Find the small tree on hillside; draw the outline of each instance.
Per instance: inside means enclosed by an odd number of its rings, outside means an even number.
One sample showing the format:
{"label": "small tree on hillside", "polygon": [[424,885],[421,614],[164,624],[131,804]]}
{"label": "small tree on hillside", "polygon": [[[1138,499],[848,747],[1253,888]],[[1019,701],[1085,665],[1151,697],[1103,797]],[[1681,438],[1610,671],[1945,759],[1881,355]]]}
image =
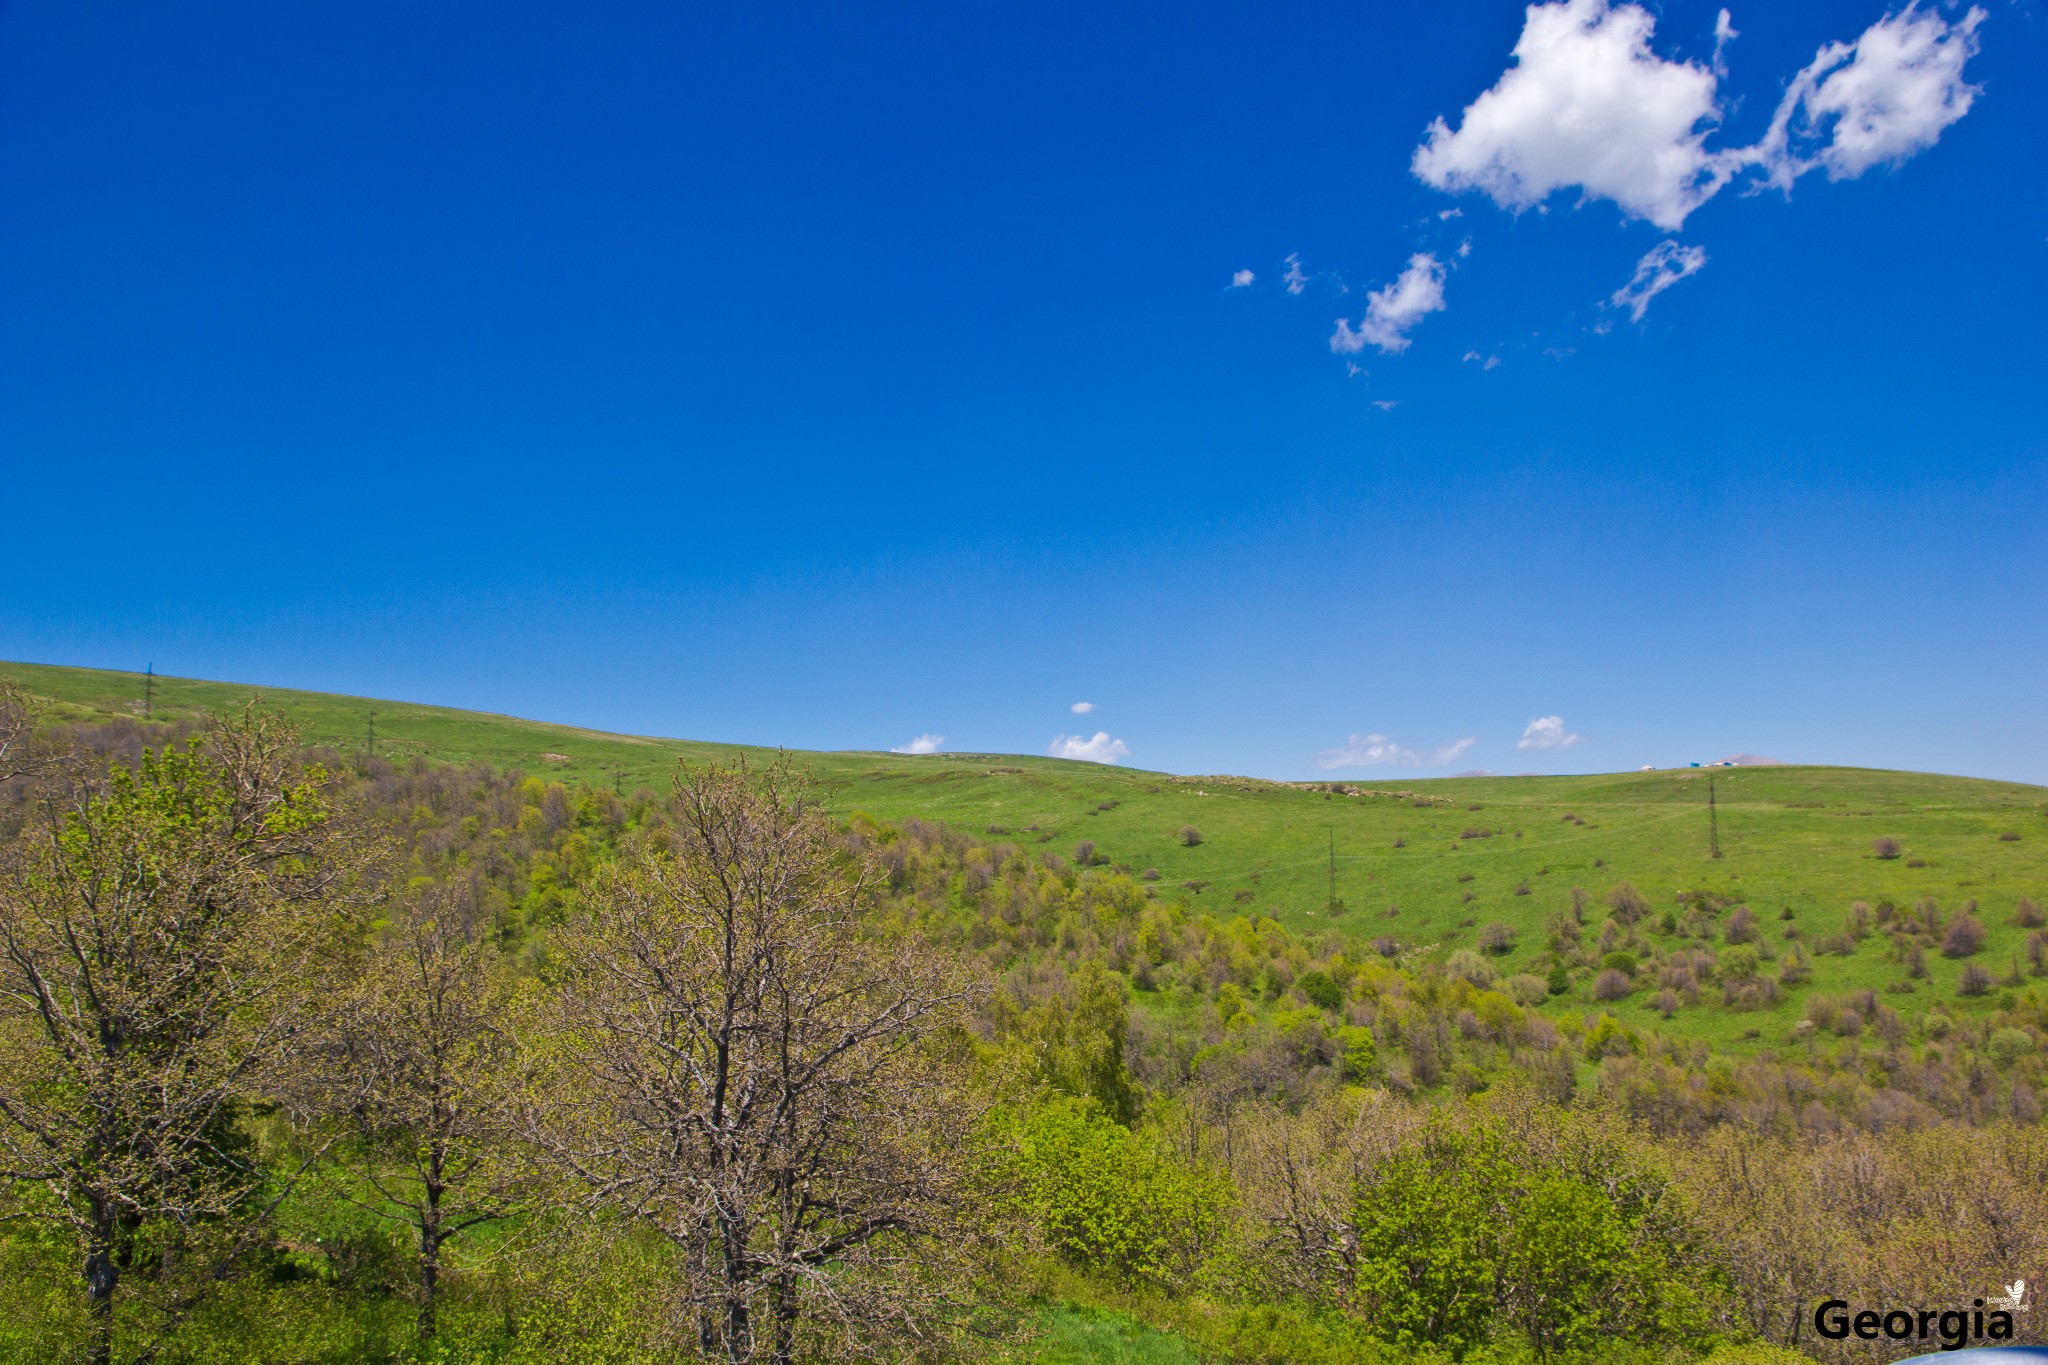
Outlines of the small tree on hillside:
{"label": "small tree on hillside", "polygon": [[[204,1287],[206,1266],[241,1251],[272,1205],[257,1198],[269,1179],[237,1121],[244,1106],[277,1082],[325,1000],[323,985],[350,936],[345,892],[366,850],[334,816],[325,772],[297,767],[297,734],[279,720],[248,712],[237,721],[218,721],[193,746],[145,754],[138,768],[95,772],[70,763],[38,803],[38,817],[0,867],[0,1163],[14,1180],[41,1183],[52,1197],[36,1207],[77,1239],[88,1310],[88,1359],[102,1364],[112,1357],[117,1289],[136,1263],[137,1243],[152,1226],[170,1225],[180,1252],[158,1264],[156,1279]],[[189,1305],[196,1290],[172,1295],[172,1319]]]}
{"label": "small tree on hillside", "polygon": [[1980,951],[1985,941],[1986,931],[1982,924],[1972,915],[1965,913],[1956,917],[1948,926],[1942,940],[1942,951],[1944,956],[1952,958],[1968,957]]}
{"label": "small tree on hillside", "polygon": [[866,875],[784,765],[758,780],[744,768],[712,767],[678,776],[671,805],[672,841],[639,843],[592,880],[588,916],[554,935],[550,988],[533,1016],[532,1104],[523,1126],[545,1155],[586,1187],[589,1200],[663,1236],[681,1252],[671,1301],[680,1327],[706,1355],[740,1364],[857,1352],[861,1343],[908,1342],[929,1329],[946,1298],[928,1272],[965,1240],[963,1154],[975,1111],[963,1092],[958,1032],[970,993],[942,963],[863,916]]}
{"label": "small tree on hillside", "polygon": [[505,1079],[512,1063],[505,1023],[507,985],[492,969],[493,953],[444,886],[413,893],[342,1000],[332,1053],[312,1075],[316,1103],[332,1112],[350,1140],[340,1149],[353,1203],[409,1229],[417,1246],[420,1335],[434,1335],[445,1245],[463,1233],[516,1212],[530,1184],[505,1149]]}
{"label": "small tree on hillside", "polygon": [[1203,843],[1203,836],[1200,831],[1191,825],[1183,825],[1178,834],[1179,841],[1183,846],[1192,847],[1197,846]]}
{"label": "small tree on hillside", "polygon": [[1872,848],[1874,855],[1880,859],[1888,860],[1898,858],[1902,852],[1902,846],[1896,838],[1885,836],[1873,839]]}

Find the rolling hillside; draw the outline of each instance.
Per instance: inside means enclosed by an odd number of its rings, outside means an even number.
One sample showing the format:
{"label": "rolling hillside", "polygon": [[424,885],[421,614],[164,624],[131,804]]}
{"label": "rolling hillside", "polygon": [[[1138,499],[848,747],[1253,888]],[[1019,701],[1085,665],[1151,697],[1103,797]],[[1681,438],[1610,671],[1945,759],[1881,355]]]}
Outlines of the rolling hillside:
{"label": "rolling hillside", "polygon": [[[1295,932],[1333,931],[1360,942],[1393,935],[1406,951],[1443,952],[1475,943],[1480,926],[1507,923],[1519,944],[1499,965],[1512,972],[1543,948],[1545,921],[1581,887],[1597,902],[1617,883],[1632,883],[1659,914],[1683,892],[1702,891],[1751,906],[1764,926],[1767,955],[1792,927],[1807,941],[1836,932],[1851,901],[1975,903],[1991,937],[1978,961],[2004,976],[2027,933],[2009,922],[2019,897],[2048,900],[2048,789],[2019,784],[1874,770],[1793,766],[1547,777],[1276,783],[1236,777],[1186,777],[1030,756],[798,752],[838,813],[944,822],[980,838],[1041,845],[1066,857],[1084,839],[1112,864],[1186,893],[1205,911],[1270,915]],[[285,690],[264,690],[263,702],[295,718],[310,739],[354,751],[366,745],[373,713],[378,753],[399,761],[480,762],[630,790],[659,786],[673,764],[743,751],[730,746],[609,734],[475,712]],[[26,664],[0,664],[0,672],[57,701],[57,714],[82,721],[140,710],[142,675]],[[1799,1008],[1792,998],[1771,1012],[1690,1014],[1680,1026],[1726,1045],[1782,1041]],[[1816,955],[1812,986],[1820,991],[1882,985],[1903,975],[1876,935],[1845,956]],[[158,678],[154,714],[179,719],[247,700],[247,685]],[[1953,1001],[1961,963],[1934,957],[1920,992]],[[1722,857],[1711,858],[1708,799],[1711,781]],[[1901,856],[1878,858],[1873,840],[1897,839]],[[1201,833],[1198,846],[1180,841],[1188,825]],[[1620,1008],[1648,1014],[1640,999]]]}

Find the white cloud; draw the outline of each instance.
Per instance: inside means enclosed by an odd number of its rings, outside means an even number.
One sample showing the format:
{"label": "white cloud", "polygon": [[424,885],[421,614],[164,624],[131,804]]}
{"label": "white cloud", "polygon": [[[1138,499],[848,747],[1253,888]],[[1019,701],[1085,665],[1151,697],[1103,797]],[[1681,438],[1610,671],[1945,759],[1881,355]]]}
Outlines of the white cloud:
{"label": "white cloud", "polygon": [[1400,400],[1372,400],[1372,406],[1383,412],[1389,412],[1399,405]]}
{"label": "white cloud", "polygon": [[1981,88],[1963,81],[1963,66],[1978,50],[1977,29],[1987,15],[1975,6],[1954,23],[1911,5],[1872,24],[1854,43],[1832,43],[1819,50],[1813,62],[1792,79],[1763,141],[1743,155],[1764,167],[1769,182],[1784,190],[1809,170],[1824,169],[1831,180],[1854,179],[1875,166],[1897,164],[1934,145],[1943,130],[1967,114]]}
{"label": "white cloud", "polygon": [[1284,259],[1288,268],[1282,278],[1289,295],[1299,295],[1304,291],[1307,281],[1307,277],[1302,270],[1298,253],[1291,253]]}
{"label": "white cloud", "polygon": [[1242,269],[1233,273],[1230,288],[1240,288],[1250,286],[1254,281],[1255,277],[1254,272],[1248,269]]}
{"label": "white cloud", "polygon": [[1410,169],[1424,182],[1447,192],[1481,191],[1507,210],[1540,209],[1555,191],[1576,187],[1585,199],[1609,199],[1626,214],[1675,233],[1691,213],[1744,171],[1759,170],[1765,182],[1787,191],[1800,176],[1820,168],[1835,180],[1855,178],[1875,166],[1896,164],[1935,144],[1943,130],[1967,114],[1980,88],[1964,80],[1964,65],[1977,51],[1984,10],[1975,6],[1952,22],[1913,3],[1871,25],[1852,43],[1830,43],[1791,80],[1763,139],[1753,146],[1711,150],[1705,144],[1721,118],[1719,87],[1727,45],[1738,35],[1727,9],[1716,15],[1712,66],[1660,58],[1650,47],[1656,20],[1640,5],[1606,0],[1557,0],[1530,6],[1508,70],[1463,110],[1455,129],[1438,117],[1413,155]]}
{"label": "white cloud", "polygon": [[1614,307],[1628,306],[1632,321],[1641,321],[1650,302],[1656,295],[1700,270],[1708,260],[1704,249],[1696,246],[1682,246],[1674,240],[1667,240],[1654,247],[1640,259],[1629,282],[1612,295],[1610,301]]}
{"label": "white cloud", "polygon": [[1456,761],[1478,741],[1472,737],[1462,738],[1428,751],[1419,751],[1403,745],[1380,733],[1350,735],[1344,746],[1319,752],[1315,761],[1319,769],[1390,765],[1412,767],[1444,767]]}
{"label": "white cloud", "polygon": [[1553,715],[1531,719],[1517,745],[1517,750],[1546,752],[1570,748],[1582,742],[1584,736],[1567,730],[1561,717]]}
{"label": "white cloud", "polygon": [[1445,268],[1431,253],[1416,253],[1393,284],[1368,293],[1368,311],[1355,332],[1347,320],[1339,318],[1329,343],[1332,351],[1341,354],[1356,354],[1369,344],[1386,354],[1399,353],[1411,345],[1406,333],[1424,317],[1445,307],[1444,290]]}
{"label": "white cloud", "polygon": [[1490,370],[1497,367],[1501,363],[1499,357],[1495,355],[1485,355],[1475,350],[1469,350],[1461,357],[1464,362],[1480,362],[1483,370]]}
{"label": "white cloud", "polygon": [[1098,731],[1090,738],[1085,739],[1079,735],[1061,735],[1056,737],[1048,749],[1050,755],[1058,758],[1075,759],[1107,764],[1115,764],[1130,756],[1130,750],[1123,740],[1112,738],[1106,731]]}
{"label": "white cloud", "polygon": [[1713,67],[1717,74],[1726,76],[1727,70],[1724,59],[1726,45],[1735,38],[1740,36],[1733,26],[1730,11],[1724,8],[1718,12],[1714,29],[1715,44],[1713,62]]}
{"label": "white cloud", "polygon": [[938,751],[944,742],[944,736],[932,733],[923,733],[904,744],[891,748],[892,753],[916,755],[930,754]]}
{"label": "white cloud", "polygon": [[1586,197],[1612,200],[1627,214],[1675,232],[1692,211],[1724,185],[1736,166],[1704,148],[1705,137],[1719,118],[1716,74],[1705,66],[1661,59],[1649,47],[1655,20],[1633,3],[1610,7],[1606,0],[1564,0],[1529,6],[1511,67],[1464,110],[1456,130],[1437,118],[1412,158],[1412,170],[1422,181],[1445,191],[1481,190],[1506,209],[1535,207],[1556,190],[1577,186]]}
{"label": "white cloud", "polygon": [[1091,701],[1078,701],[1069,708],[1072,714],[1090,714],[1096,709],[1096,704]]}

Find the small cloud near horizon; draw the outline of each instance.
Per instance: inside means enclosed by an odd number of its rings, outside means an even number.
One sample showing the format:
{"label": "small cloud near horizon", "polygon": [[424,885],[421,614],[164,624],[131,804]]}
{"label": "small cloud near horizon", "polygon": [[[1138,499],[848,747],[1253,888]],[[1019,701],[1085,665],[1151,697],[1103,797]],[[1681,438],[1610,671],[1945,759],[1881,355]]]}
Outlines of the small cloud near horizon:
{"label": "small cloud near horizon", "polygon": [[924,755],[937,752],[944,742],[944,736],[933,733],[923,733],[902,745],[892,747],[890,752],[911,755]]}
{"label": "small cloud near horizon", "polygon": [[1352,734],[1343,746],[1318,752],[1315,762],[1319,769],[1389,765],[1411,767],[1448,767],[1477,743],[1476,737],[1464,737],[1427,751],[1417,750],[1401,744],[1382,733]]}
{"label": "small cloud near horizon", "polygon": [[1114,765],[1129,757],[1131,752],[1123,740],[1113,738],[1105,731],[1097,731],[1090,739],[1077,735],[1058,735],[1048,748],[1049,756]]}
{"label": "small cloud near horizon", "polygon": [[1567,730],[1561,716],[1536,717],[1530,721],[1516,747],[1522,751],[1548,752],[1566,749],[1582,743],[1585,736]]}

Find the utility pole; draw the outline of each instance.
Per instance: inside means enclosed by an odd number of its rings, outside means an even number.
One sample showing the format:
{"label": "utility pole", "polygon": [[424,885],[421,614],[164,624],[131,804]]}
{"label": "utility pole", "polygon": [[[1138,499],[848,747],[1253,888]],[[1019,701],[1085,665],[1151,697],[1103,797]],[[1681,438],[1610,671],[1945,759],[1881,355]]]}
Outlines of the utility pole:
{"label": "utility pole", "polygon": [[1710,858],[1717,860],[1721,858],[1722,854],[1718,839],[1718,820],[1714,777],[1710,772],[1709,780],[1710,846]]}
{"label": "utility pole", "polygon": [[366,743],[367,754],[374,757],[376,739],[374,722],[375,718],[375,712],[368,713]]}
{"label": "utility pole", "polygon": [[1336,894],[1336,870],[1334,854],[1334,827],[1330,825],[1327,829],[1329,840],[1328,871],[1329,894],[1326,910],[1334,912],[1338,904]]}
{"label": "utility pole", "polygon": [[145,720],[153,717],[153,689],[154,681],[152,660],[146,669],[145,694]]}

